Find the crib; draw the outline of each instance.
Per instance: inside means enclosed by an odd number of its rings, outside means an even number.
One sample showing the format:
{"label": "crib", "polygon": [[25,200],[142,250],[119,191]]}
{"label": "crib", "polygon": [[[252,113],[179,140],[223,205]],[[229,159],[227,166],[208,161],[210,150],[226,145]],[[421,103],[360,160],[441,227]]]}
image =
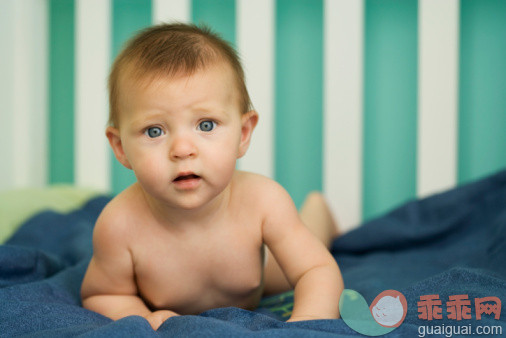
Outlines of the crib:
{"label": "crib", "polygon": [[[106,80],[111,62],[125,41],[140,29],[156,23],[178,21],[208,25],[236,47],[241,58],[254,108],[261,116],[247,154],[238,162],[238,169],[255,172],[275,179],[289,192],[298,207],[311,190],[324,192],[343,231],[350,233],[334,243],[333,255],[343,261],[345,278],[372,299],[384,287],[397,287],[406,291],[412,320],[399,329],[412,334],[421,323],[417,316],[416,301],[421,292],[438,292],[437,288],[418,288],[425,277],[432,282],[475,278],[471,292],[483,297],[479,283],[493,286],[499,296],[506,297],[505,289],[496,285],[491,275],[504,279],[505,273],[484,263],[455,268],[450,262],[439,270],[412,271],[412,278],[399,285],[390,280],[359,282],[364,273],[347,264],[368,251],[372,256],[391,253],[402,262],[405,248],[399,243],[417,243],[430,246],[430,240],[440,235],[443,228],[422,228],[427,216],[421,209],[459,211],[444,198],[455,198],[470,204],[480,194],[503,195],[501,170],[506,169],[506,45],[506,3],[500,0],[255,0],[89,0],[0,1],[0,38],[5,51],[0,62],[0,156],[3,160],[0,169],[0,234],[6,261],[43,253],[43,268],[67,273],[72,283],[48,273],[26,277],[33,282],[49,280],[51,290],[62,293],[62,301],[48,312],[54,317],[68,309],[73,314],[60,325],[41,315],[49,325],[39,332],[42,318],[22,332],[10,327],[10,333],[86,333],[98,335],[134,328],[138,334],[152,334],[137,318],[114,324],[80,309],[75,285],[89,251],[85,243],[72,262],[54,263],[52,256],[61,257],[63,251],[46,251],[48,243],[31,243],[23,232],[49,222],[44,210],[51,209],[57,219],[86,220],[77,238],[86,238],[103,203],[135,181],[134,175],[115,161],[104,134],[108,113]],[[182,319],[162,327],[167,334],[188,334],[208,327],[216,335],[226,332],[255,334],[255,326],[279,334],[336,332],[349,335],[343,323],[284,324],[267,301],[260,312],[249,313],[239,309],[217,310],[201,317]],[[497,251],[487,259],[496,261],[505,256],[492,236],[503,236],[500,207],[491,218],[482,242]],[[9,290],[28,290],[23,281],[2,281],[0,297],[15,303]],[[10,249],[31,244],[35,249],[16,256]],[[378,234],[378,226],[386,228],[399,246]],[[469,266],[488,271],[482,275],[466,270]],[[466,223],[447,223],[455,232]],[[362,269],[380,263],[372,257]],[[290,302],[290,295],[284,297],[278,309]],[[38,316],[41,309],[25,300]],[[7,327],[1,319],[0,332]],[[453,292],[449,286],[441,294]],[[185,324],[195,330],[185,332]]]}

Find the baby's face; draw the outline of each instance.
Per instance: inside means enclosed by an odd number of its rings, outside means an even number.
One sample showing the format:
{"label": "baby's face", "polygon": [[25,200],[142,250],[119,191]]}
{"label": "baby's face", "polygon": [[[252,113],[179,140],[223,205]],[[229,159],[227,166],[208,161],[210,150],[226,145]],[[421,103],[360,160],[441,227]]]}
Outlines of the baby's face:
{"label": "baby's face", "polygon": [[155,80],[147,85],[128,81],[122,82],[119,109],[121,113],[119,125],[120,137],[126,157],[140,184],[149,195],[171,206],[187,209],[198,207],[215,197],[227,187],[233,175],[237,158],[243,155],[245,150],[241,144],[243,116],[239,110],[238,92],[232,71],[228,66],[219,64],[200,71],[191,76],[183,76],[172,78]]}

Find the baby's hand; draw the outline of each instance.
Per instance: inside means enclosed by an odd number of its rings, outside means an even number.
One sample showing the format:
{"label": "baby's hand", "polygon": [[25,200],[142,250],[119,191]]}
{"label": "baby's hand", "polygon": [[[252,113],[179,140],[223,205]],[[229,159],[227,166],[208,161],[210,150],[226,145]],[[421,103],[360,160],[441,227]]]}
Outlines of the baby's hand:
{"label": "baby's hand", "polygon": [[154,312],[153,312],[143,317],[150,323],[150,324],[155,331],[159,328],[164,321],[171,317],[175,316],[179,316],[179,314],[169,310],[159,310]]}

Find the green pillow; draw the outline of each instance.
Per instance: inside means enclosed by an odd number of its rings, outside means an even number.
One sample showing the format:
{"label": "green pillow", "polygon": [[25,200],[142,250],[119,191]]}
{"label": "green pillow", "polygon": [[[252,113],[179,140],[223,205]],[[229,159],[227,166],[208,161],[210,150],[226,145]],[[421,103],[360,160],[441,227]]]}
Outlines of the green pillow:
{"label": "green pillow", "polygon": [[68,212],[78,208],[91,198],[104,193],[95,190],[75,187],[70,185],[55,185],[42,188],[26,188],[0,192],[0,243],[2,243],[10,237],[17,229],[22,224],[35,214],[41,211],[50,209],[59,212]]}

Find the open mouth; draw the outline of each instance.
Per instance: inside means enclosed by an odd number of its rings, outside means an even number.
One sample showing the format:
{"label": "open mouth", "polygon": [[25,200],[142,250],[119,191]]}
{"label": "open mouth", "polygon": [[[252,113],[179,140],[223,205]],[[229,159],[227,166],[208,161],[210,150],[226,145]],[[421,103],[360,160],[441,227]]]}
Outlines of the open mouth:
{"label": "open mouth", "polygon": [[188,174],[186,175],[181,175],[175,178],[174,181],[175,182],[185,181],[194,179],[198,179],[201,177],[195,174]]}
{"label": "open mouth", "polygon": [[200,176],[193,173],[182,173],[176,177],[173,181],[173,183],[178,190],[193,190],[200,186],[201,178]]}

